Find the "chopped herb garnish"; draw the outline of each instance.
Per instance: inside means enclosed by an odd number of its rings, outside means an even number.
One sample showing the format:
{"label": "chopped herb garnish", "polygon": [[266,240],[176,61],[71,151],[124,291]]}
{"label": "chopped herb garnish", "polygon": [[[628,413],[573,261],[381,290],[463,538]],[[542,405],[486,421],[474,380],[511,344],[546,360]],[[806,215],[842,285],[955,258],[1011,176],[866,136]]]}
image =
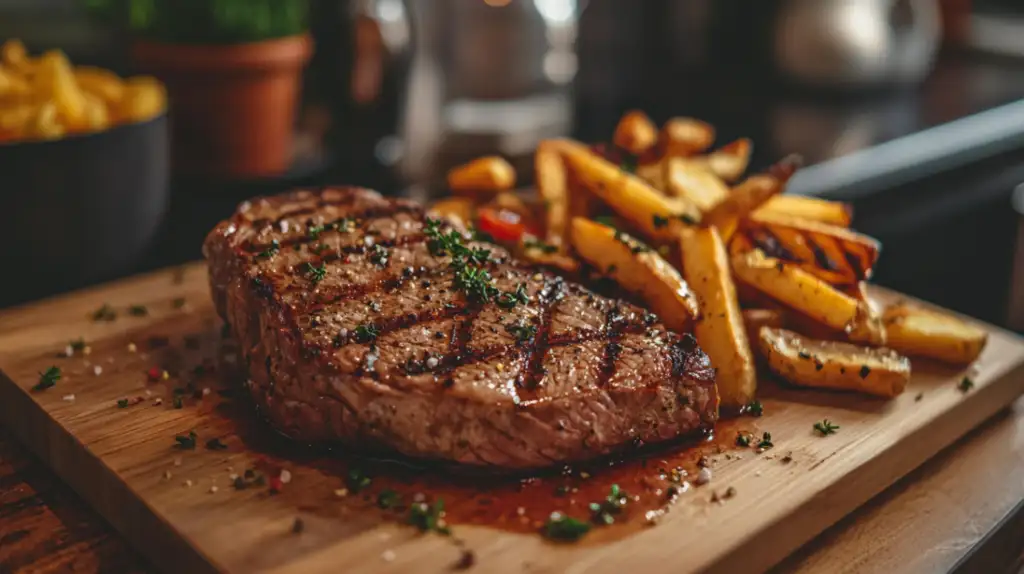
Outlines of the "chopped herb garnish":
{"label": "chopped herb garnish", "polygon": [[862,366],[859,372],[859,376],[863,379],[867,377],[870,374],[871,370],[869,366],[867,365],[862,365]]}
{"label": "chopped herb garnish", "polygon": [[82,351],[86,346],[84,339],[80,337],[80,338],[70,341],[69,345],[71,346],[74,351]]}
{"label": "chopped herb garnish", "polygon": [[465,265],[456,270],[455,279],[455,285],[466,293],[468,298],[472,301],[480,303],[485,303],[489,302],[499,294],[499,290],[493,286],[493,278],[487,270],[482,268]]}
{"label": "chopped herb garnish", "polygon": [[756,446],[762,449],[772,448],[774,445],[772,441],[771,433],[767,432],[764,432],[761,440]]}
{"label": "chopped herb garnish", "polygon": [[630,249],[632,253],[637,254],[651,251],[650,247],[649,247],[642,242],[619,230],[616,230],[614,235],[615,239]]}
{"label": "chopped herb garnish", "polygon": [[218,438],[214,438],[207,441],[205,445],[207,449],[212,450],[224,450],[229,447]]}
{"label": "chopped herb garnish", "polygon": [[668,218],[657,215],[653,215],[653,225],[655,229],[659,229],[664,227],[668,225],[670,220]]}
{"label": "chopped herb garnish", "polygon": [[612,229],[617,229],[615,218],[612,216],[605,215],[603,216],[597,216],[593,218],[594,221],[604,226],[614,228]]}
{"label": "chopped herb garnish", "polygon": [[309,261],[306,264],[308,274],[310,279],[314,284],[318,283],[324,279],[327,271],[326,267],[326,263],[322,263],[319,267],[314,266]]}
{"label": "chopped herb garnish", "polygon": [[630,155],[626,155],[623,159],[620,165],[620,169],[625,172],[630,173],[635,173],[637,167],[638,161],[636,156]]}
{"label": "chopped herb garnish", "polygon": [[319,256],[325,250],[329,249],[329,246],[323,243],[319,243],[309,248],[313,253]]}
{"label": "chopped herb garnish", "polygon": [[52,388],[61,378],[62,374],[61,369],[55,366],[51,366],[43,372],[39,373],[40,377],[38,383],[32,387],[32,390],[37,392]]}
{"label": "chopped herb garnish", "polygon": [[122,398],[117,400],[117,407],[121,409],[126,409],[129,405],[129,400],[126,398]]}
{"label": "chopped herb garnish", "polygon": [[628,501],[628,496],[617,484],[613,484],[610,489],[609,495],[601,502],[594,502],[589,505],[592,515],[592,520],[598,524],[609,525],[615,522],[614,516],[621,513]]}
{"label": "chopped herb garnish", "polygon": [[742,447],[749,447],[750,443],[750,435],[746,433],[742,432],[738,433],[735,441],[737,446]]}
{"label": "chopped herb garnish", "polygon": [[372,481],[370,477],[361,469],[357,467],[349,470],[346,481],[346,484],[350,491],[354,493],[358,493],[368,487]]}
{"label": "chopped herb garnish", "polygon": [[321,224],[322,225],[309,225],[307,229],[307,236],[310,240],[314,240],[318,239],[320,235],[326,228],[326,226]]}
{"label": "chopped herb garnish", "polygon": [[559,512],[553,512],[545,524],[542,530],[542,534],[547,538],[553,540],[567,542],[577,541],[589,532],[592,526],[588,523],[565,515]]}
{"label": "chopped herb garnish", "polygon": [[174,437],[177,444],[175,446],[180,449],[187,450],[194,450],[196,446],[197,434],[193,431],[189,431],[188,435],[178,435]]}
{"label": "chopped herb garnish", "polygon": [[376,265],[383,267],[387,265],[389,258],[389,252],[385,247],[379,244],[375,244],[370,250],[369,260]]}
{"label": "chopped herb garnish", "polygon": [[558,251],[555,246],[531,237],[523,241],[524,248],[529,249],[536,249],[545,254],[552,254]]}
{"label": "chopped herb garnish", "polygon": [[530,325],[525,325],[514,324],[510,325],[506,325],[505,330],[515,338],[519,342],[525,342],[533,338],[536,334],[537,330],[536,326]]}
{"label": "chopped herb garnish", "polygon": [[841,427],[833,424],[829,419],[825,419],[816,423],[815,423],[813,428],[823,436],[831,434],[835,434],[838,429]]}
{"label": "chopped herb garnish", "polygon": [[354,330],[354,337],[356,342],[361,343],[368,343],[374,341],[379,334],[378,328],[372,324],[358,325]]}
{"label": "chopped herb garnish", "polygon": [[697,225],[701,222],[699,220],[690,214],[686,213],[681,214],[677,214],[676,218],[683,222],[689,225]]}
{"label": "chopped herb garnish", "polygon": [[379,508],[387,510],[387,509],[391,509],[399,505],[401,501],[400,496],[396,491],[389,489],[385,489],[378,494],[377,500],[377,504]]}
{"label": "chopped herb garnish", "polygon": [[345,217],[335,222],[334,225],[335,229],[342,233],[350,233],[354,230],[356,222],[351,218]]}
{"label": "chopped herb garnish", "polygon": [[275,255],[279,252],[280,248],[280,244],[277,239],[273,239],[265,250],[257,254],[257,258],[267,258],[271,257]]}
{"label": "chopped herb garnish", "polygon": [[172,308],[176,309],[180,309],[184,307],[188,301],[183,297],[179,297],[172,300]]}
{"label": "chopped herb garnish", "polygon": [[759,417],[763,415],[763,407],[762,403],[758,400],[754,400],[747,404],[744,410],[747,414],[755,417]]}
{"label": "chopped herb garnish", "polygon": [[423,532],[434,531],[446,535],[450,534],[450,530],[445,524],[443,519],[444,513],[444,504],[443,499],[439,498],[433,503],[429,505],[424,502],[415,503],[410,506],[408,520],[409,524],[413,525]]}
{"label": "chopped herb garnish", "polygon": [[463,243],[463,236],[457,231],[442,232],[438,220],[428,219],[423,230],[428,239],[428,248],[433,256],[451,256],[450,268],[455,272],[455,286],[466,293],[468,299],[473,302],[484,303],[495,301],[504,308],[509,309],[520,303],[525,303],[529,300],[525,290],[525,285],[519,285],[514,293],[503,293],[493,285],[493,276],[481,266],[490,261],[491,251],[487,249],[466,247]]}
{"label": "chopped herb garnish", "polygon": [[526,292],[526,285],[522,283],[517,285],[515,292],[506,292],[502,293],[497,297],[496,302],[499,306],[505,309],[512,309],[518,304],[525,304],[529,301],[529,297]]}
{"label": "chopped herb garnish", "polygon": [[131,305],[128,309],[129,314],[137,317],[144,316],[148,315],[148,310],[146,306],[142,305]]}
{"label": "chopped herb garnish", "polygon": [[104,304],[93,313],[91,318],[95,321],[114,321],[117,316],[116,310],[108,304]]}
{"label": "chopped herb garnish", "polygon": [[962,392],[965,393],[972,389],[974,387],[974,383],[972,379],[968,376],[964,376],[962,380],[959,383],[957,388]]}

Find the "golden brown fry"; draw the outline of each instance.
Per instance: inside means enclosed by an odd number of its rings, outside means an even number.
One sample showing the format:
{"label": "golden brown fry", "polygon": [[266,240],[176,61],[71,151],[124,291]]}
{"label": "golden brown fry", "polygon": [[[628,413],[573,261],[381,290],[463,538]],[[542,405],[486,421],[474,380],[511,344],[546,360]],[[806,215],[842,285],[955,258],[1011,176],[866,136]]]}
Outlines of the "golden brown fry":
{"label": "golden brown fry", "polygon": [[17,39],[9,39],[0,48],[0,63],[10,70],[18,73],[23,76],[27,76],[31,74],[32,62],[23,43]]}
{"label": "golden brown fry", "polygon": [[464,197],[449,197],[434,202],[430,207],[428,214],[434,217],[443,217],[456,220],[462,225],[467,227],[471,225],[475,218],[475,205],[472,199]]}
{"label": "golden brown fry", "polygon": [[771,370],[789,382],[803,386],[857,391],[881,397],[892,398],[902,393],[910,377],[911,369],[909,360],[890,349],[858,347],[849,343],[813,340],[788,330],[762,327],[758,341],[761,353],[765,356]]}
{"label": "golden brown fry", "polygon": [[768,172],[750,177],[733,190],[725,199],[716,205],[703,216],[702,224],[709,226],[717,226],[724,239],[728,240],[732,235],[740,219],[744,217],[772,197],[782,192],[787,182],[802,162],[798,156],[789,156],[771,167]]}
{"label": "golden brown fry", "polygon": [[775,215],[785,215],[843,227],[849,227],[852,219],[853,208],[850,204],[811,197],[792,195],[778,195],[771,198],[753,213],[756,214],[768,213]]}
{"label": "golden brown fry", "polygon": [[61,137],[66,134],[66,129],[58,120],[58,109],[56,105],[53,101],[48,101],[38,108],[36,114],[25,127],[25,136],[32,139],[56,139]]}
{"label": "golden brown fry", "polygon": [[759,249],[732,259],[733,271],[736,278],[789,307],[800,312],[834,330],[846,333],[858,318],[859,309],[857,300],[840,291],[818,278],[795,266],[785,264],[776,258],[766,257]]}
{"label": "golden brown fry", "polygon": [[654,146],[657,140],[657,128],[646,114],[640,111],[634,110],[626,113],[621,119],[614,133],[613,144],[635,156],[639,156]]}
{"label": "golden brown fry", "polygon": [[667,186],[665,178],[665,167],[667,163],[667,158],[663,158],[659,160],[648,162],[641,161],[637,166],[635,171],[636,175],[648,183],[653,188],[661,192],[666,192]]}
{"label": "golden brown fry", "polygon": [[729,194],[729,189],[723,180],[708,169],[678,157],[668,157],[664,159],[665,171],[663,178],[666,191],[672,196],[685,198],[697,206],[701,211],[706,212],[726,199]]}
{"label": "golden brown fry", "polygon": [[742,317],[748,340],[754,345],[759,338],[760,328],[765,327],[780,329],[786,327],[786,314],[783,310],[776,308],[753,308],[742,310]]}
{"label": "golden brown fry", "polygon": [[738,410],[755,398],[757,385],[756,370],[730,270],[730,266],[725,247],[715,228],[695,228],[682,231],[679,244],[683,265],[683,275],[696,294],[700,304],[700,320],[694,325],[694,333],[701,347],[707,354],[718,373],[717,382],[722,406]]}
{"label": "golden brown fry", "polygon": [[124,84],[120,77],[108,70],[94,67],[81,66],[74,69],[74,76],[80,88],[85,92],[101,98],[108,105],[117,105],[124,96],[125,88]]}
{"label": "golden brown fry", "polygon": [[154,78],[143,76],[126,79],[124,94],[116,109],[116,114],[121,122],[140,122],[147,121],[162,114],[166,108],[166,94],[163,84]]}
{"label": "golden brown fry", "polygon": [[[568,224],[572,201],[572,193],[568,171],[561,151],[570,148],[587,149],[581,143],[566,139],[540,141],[535,154],[535,176],[538,192],[545,204],[545,240],[563,251],[568,242]],[[586,196],[586,192],[581,190],[582,194]]]}
{"label": "golden brown fry", "polygon": [[40,58],[34,81],[37,90],[41,98],[51,100],[55,103],[58,116],[71,126],[83,125],[86,105],[84,95],[79,88],[72,72],[72,68],[65,55],[59,51],[51,51],[43,54]]}
{"label": "golden brown fry", "polygon": [[712,145],[715,137],[715,128],[707,123],[693,118],[685,117],[676,117],[669,120],[663,126],[660,135],[660,143],[666,156],[687,156],[704,151]]}
{"label": "golden brown fry", "polygon": [[447,175],[447,183],[453,193],[462,195],[491,194],[512,189],[515,185],[515,169],[504,159],[497,156],[485,156],[451,169]]}
{"label": "golden brown fry", "polygon": [[627,235],[608,227],[583,218],[574,218],[571,223],[572,231],[572,246],[582,257],[596,267],[606,271],[618,283],[627,290],[641,295],[653,311],[659,315],[663,323],[671,329],[681,332],[688,331],[699,312],[697,298],[679,272],[654,251]]}
{"label": "golden brown fry", "polygon": [[641,179],[620,169],[606,160],[586,150],[572,149],[563,152],[569,166],[582,187],[611,207],[616,212],[645,234],[648,238],[665,242],[675,241],[679,230],[683,225],[681,217],[692,221],[699,219],[699,213],[694,206],[678,198],[666,198]]}
{"label": "golden brown fry", "polygon": [[883,323],[887,333],[889,346],[899,351],[914,356],[929,357],[952,364],[963,365],[973,362],[981,353],[987,342],[988,335],[985,331],[954,316],[947,314],[904,303],[891,306],[883,312]]}
{"label": "golden brown fry", "polygon": [[567,255],[553,251],[546,246],[530,244],[527,240],[520,247],[522,257],[527,261],[534,264],[555,269],[565,273],[576,273],[579,269],[579,262],[575,259]]}
{"label": "golden brown fry", "polygon": [[711,171],[726,181],[737,181],[747,169],[752,149],[752,142],[746,138],[741,138],[722,147],[707,156],[706,161],[708,166]]}
{"label": "golden brown fry", "polygon": [[755,212],[743,220],[742,227],[755,244],[769,255],[792,261],[803,269],[834,285],[855,285],[859,282],[870,277],[872,269],[878,258],[880,245],[877,240],[841,227],[769,212]]}

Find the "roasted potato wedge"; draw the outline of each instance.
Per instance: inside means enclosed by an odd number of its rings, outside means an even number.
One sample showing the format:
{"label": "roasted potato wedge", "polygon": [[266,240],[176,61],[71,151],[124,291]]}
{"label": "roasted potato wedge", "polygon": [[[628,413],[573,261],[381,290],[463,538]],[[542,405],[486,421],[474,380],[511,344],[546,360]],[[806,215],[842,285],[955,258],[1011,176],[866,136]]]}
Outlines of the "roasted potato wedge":
{"label": "roasted potato wedge", "polygon": [[761,327],[765,327],[780,329],[786,327],[786,313],[780,309],[774,308],[752,308],[741,310],[742,316],[748,340],[753,346],[758,341]]}
{"label": "roasted potato wedge", "polygon": [[800,165],[801,161],[798,156],[790,156],[772,166],[767,173],[755,175],[747,179],[733,190],[726,198],[718,203],[703,216],[702,223],[705,225],[718,227],[723,239],[728,240],[737,227],[739,220],[764,203],[770,198],[782,192],[787,182]]}
{"label": "roasted potato wedge", "polygon": [[635,156],[639,156],[654,146],[657,141],[658,135],[657,128],[646,114],[637,110],[628,111],[620,120],[613,135],[613,143],[623,150]]}
{"label": "roasted potato wedge", "polygon": [[610,276],[626,290],[639,294],[669,328],[681,332],[689,331],[699,313],[697,298],[678,271],[655,252],[634,238],[608,227],[583,218],[573,218],[572,223],[572,245],[581,257],[599,269],[606,270]]}
{"label": "roasted potato wedge", "polygon": [[800,312],[834,330],[847,333],[857,319],[860,312],[857,300],[796,266],[786,264],[775,258],[767,257],[759,249],[732,259],[733,272],[736,278],[789,307]]}
{"label": "roasted potato wedge", "polygon": [[665,168],[667,164],[667,157],[656,161],[646,162],[641,161],[636,167],[635,174],[648,183],[655,189],[662,192],[666,192],[667,186],[665,175]]}
{"label": "roasted potato wedge", "polygon": [[803,269],[834,285],[852,286],[869,277],[879,255],[880,245],[877,240],[841,227],[774,213],[753,213],[742,221],[741,228],[757,247],[761,248],[767,255],[776,257],[795,263]]}
{"label": "roasted potato wedge", "polygon": [[747,169],[752,151],[752,142],[746,138],[741,138],[714,151],[706,157],[707,166],[711,171],[726,181],[737,181]]}
{"label": "roasted potato wedge", "polygon": [[461,195],[471,195],[482,194],[489,195],[514,188],[516,180],[514,168],[503,158],[496,156],[482,157],[451,169],[447,175],[447,183],[453,193]]}
{"label": "roasted potato wedge", "polygon": [[579,271],[579,262],[574,258],[562,253],[559,253],[553,245],[541,243],[526,236],[520,246],[520,253],[523,259],[531,263],[545,267],[556,269],[565,273],[573,274]]}
{"label": "roasted potato wedge", "polygon": [[731,273],[726,249],[716,229],[712,227],[687,229],[681,231],[679,244],[684,278],[696,294],[700,305],[700,319],[694,324],[694,334],[719,374],[717,381],[722,406],[732,409],[739,409],[755,398],[757,385],[756,369]]}
{"label": "roasted potato wedge", "polygon": [[789,216],[842,227],[849,227],[852,220],[853,207],[849,204],[811,197],[792,195],[779,195],[772,197],[753,213],[756,215],[764,213]]}
{"label": "roasted potato wedge", "polygon": [[877,396],[891,398],[901,394],[910,378],[911,368],[909,360],[888,348],[866,348],[843,342],[821,341],[808,338],[788,330],[763,327],[760,331],[758,340],[760,349],[772,371],[786,380],[800,386],[858,391]]}
{"label": "roasted potato wedge", "polygon": [[694,204],[703,212],[707,212],[726,199],[730,192],[724,181],[718,176],[709,170],[677,157],[669,157],[665,159],[664,188],[667,193],[676,197],[682,197]]}
{"label": "roasted potato wedge", "polygon": [[534,163],[536,186],[539,194],[545,203],[545,240],[559,249],[565,243],[569,213],[569,185],[566,165],[559,150],[568,143],[561,140],[545,140],[540,142],[535,152]]}
{"label": "roasted potato wedge", "polygon": [[582,187],[604,202],[649,238],[663,242],[675,241],[684,219],[691,221],[699,220],[700,215],[695,206],[677,198],[667,198],[638,177],[621,170],[615,165],[587,150],[569,149],[564,152],[567,162]]}
{"label": "roasted potato wedge", "polygon": [[888,340],[888,345],[901,352],[914,356],[923,356],[958,365],[969,364],[979,357],[987,342],[988,335],[984,330],[967,323],[954,316],[904,303],[891,306],[885,309],[882,319]]}
{"label": "roasted potato wedge", "polygon": [[689,156],[703,151],[709,148],[715,140],[715,128],[707,123],[693,118],[685,117],[675,117],[667,121],[663,126],[660,133],[660,146],[666,156]]}
{"label": "roasted potato wedge", "polygon": [[475,204],[472,199],[464,197],[449,197],[437,201],[432,204],[428,212],[431,216],[455,219],[464,226],[468,226],[472,224],[475,214]]}

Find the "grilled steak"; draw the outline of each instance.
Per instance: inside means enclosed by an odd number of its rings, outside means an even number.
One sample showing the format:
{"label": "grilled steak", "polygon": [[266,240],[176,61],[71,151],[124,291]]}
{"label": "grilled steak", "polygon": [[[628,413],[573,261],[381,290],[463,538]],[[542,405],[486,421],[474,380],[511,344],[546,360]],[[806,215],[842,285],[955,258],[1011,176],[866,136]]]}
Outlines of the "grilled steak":
{"label": "grilled steak", "polygon": [[332,441],[475,465],[526,469],[594,457],[636,444],[662,441],[708,429],[717,419],[717,394],[710,362],[691,336],[668,332],[653,315],[628,303],[598,296],[579,285],[517,263],[500,247],[474,241],[459,230],[458,237],[468,249],[488,249],[475,255],[484,283],[470,283],[455,271],[451,255],[430,239],[452,230],[447,223],[431,222],[418,205],[357,188],[293,193],[246,202],[208,235],[204,246],[216,308],[240,342],[249,371],[248,389],[261,412],[280,432],[302,441]]}

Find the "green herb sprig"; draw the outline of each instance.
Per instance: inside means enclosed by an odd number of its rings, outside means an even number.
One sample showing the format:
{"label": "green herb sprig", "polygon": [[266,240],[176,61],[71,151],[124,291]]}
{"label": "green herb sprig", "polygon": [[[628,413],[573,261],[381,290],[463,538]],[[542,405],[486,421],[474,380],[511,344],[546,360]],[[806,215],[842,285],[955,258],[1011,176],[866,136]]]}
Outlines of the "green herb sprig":
{"label": "green herb sprig", "polygon": [[53,387],[61,379],[62,375],[61,369],[55,366],[52,366],[39,374],[39,381],[32,387],[32,391],[39,392]]}
{"label": "green herb sprig", "polygon": [[589,523],[576,519],[558,512],[553,512],[548,519],[542,529],[542,535],[551,540],[566,542],[573,542],[579,540],[589,532],[592,526]]}
{"label": "green herb sprig", "polygon": [[831,434],[835,434],[841,427],[832,423],[828,418],[823,420],[815,423],[813,428],[823,436],[826,436]]}

